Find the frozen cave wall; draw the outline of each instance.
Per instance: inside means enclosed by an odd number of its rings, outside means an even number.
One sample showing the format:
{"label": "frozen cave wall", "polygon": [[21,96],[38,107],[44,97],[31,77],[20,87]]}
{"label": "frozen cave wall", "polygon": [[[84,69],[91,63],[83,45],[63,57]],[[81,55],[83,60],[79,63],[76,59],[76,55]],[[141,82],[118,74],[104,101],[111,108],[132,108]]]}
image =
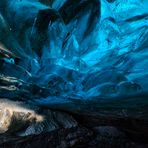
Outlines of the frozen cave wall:
{"label": "frozen cave wall", "polygon": [[71,97],[74,99],[89,99],[103,97],[116,97],[126,95],[134,95],[142,92],[147,93],[148,79],[148,71],[147,67],[148,63],[148,7],[148,0],[61,0],[1,0],[0,5],[0,44],[1,58],[0,73],[4,75],[18,78],[30,83],[45,87],[52,88],[52,92],[56,92],[49,96],[49,101],[58,100],[50,97]]}

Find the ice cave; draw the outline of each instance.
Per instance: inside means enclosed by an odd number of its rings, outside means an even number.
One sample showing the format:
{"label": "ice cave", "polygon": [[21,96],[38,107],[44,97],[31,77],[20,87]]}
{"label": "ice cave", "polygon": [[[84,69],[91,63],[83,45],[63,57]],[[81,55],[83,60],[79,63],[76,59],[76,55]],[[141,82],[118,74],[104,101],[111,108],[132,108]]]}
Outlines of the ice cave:
{"label": "ice cave", "polygon": [[0,0],[0,148],[148,148],[148,50],[148,0]]}

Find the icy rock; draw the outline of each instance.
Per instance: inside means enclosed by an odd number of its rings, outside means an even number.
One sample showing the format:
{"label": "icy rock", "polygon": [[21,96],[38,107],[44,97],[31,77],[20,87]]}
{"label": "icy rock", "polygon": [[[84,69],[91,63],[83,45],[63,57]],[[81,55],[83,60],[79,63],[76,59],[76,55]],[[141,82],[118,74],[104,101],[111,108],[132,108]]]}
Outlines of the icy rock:
{"label": "icy rock", "polygon": [[[1,99],[0,106],[1,115],[0,118],[1,118],[0,129],[1,133],[4,133],[9,130],[11,132],[15,132],[19,130],[31,122],[36,121],[42,121],[43,119],[43,117],[35,113],[35,111],[34,111],[27,107],[30,107],[26,105],[26,109],[24,106],[23,108],[23,104],[19,102],[14,102],[6,99],[4,100]],[[25,104],[24,105],[25,107]]]}
{"label": "icy rock", "polygon": [[77,122],[70,116],[68,114],[55,111],[56,112],[48,110],[46,112],[44,111],[41,113],[37,113],[40,111],[38,107],[31,105],[25,103],[12,101],[5,99],[1,99],[0,106],[0,120],[1,118],[0,125],[0,132],[1,134],[6,132],[9,133],[15,133],[19,135],[20,136],[25,136],[32,135],[36,134],[37,135],[43,132],[47,132],[52,131],[57,129],[62,128],[68,129],[73,128],[77,126]]}

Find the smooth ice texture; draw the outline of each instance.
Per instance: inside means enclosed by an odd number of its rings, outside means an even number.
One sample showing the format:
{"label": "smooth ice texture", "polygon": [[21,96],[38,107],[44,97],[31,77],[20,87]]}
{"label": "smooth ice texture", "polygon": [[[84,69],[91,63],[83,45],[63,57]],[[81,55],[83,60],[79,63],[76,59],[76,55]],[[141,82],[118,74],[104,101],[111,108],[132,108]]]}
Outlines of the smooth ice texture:
{"label": "smooth ice texture", "polygon": [[16,64],[5,62],[0,68],[1,75],[3,74],[19,78],[31,83],[35,83],[39,85],[48,87],[57,92],[54,96],[40,100],[45,103],[49,102],[61,102],[70,99],[68,98],[90,100],[94,98],[105,97],[109,97],[109,98],[126,95],[147,92],[148,82],[148,0],[1,0],[0,5],[0,41],[1,45],[15,54],[14,60],[17,59]]}

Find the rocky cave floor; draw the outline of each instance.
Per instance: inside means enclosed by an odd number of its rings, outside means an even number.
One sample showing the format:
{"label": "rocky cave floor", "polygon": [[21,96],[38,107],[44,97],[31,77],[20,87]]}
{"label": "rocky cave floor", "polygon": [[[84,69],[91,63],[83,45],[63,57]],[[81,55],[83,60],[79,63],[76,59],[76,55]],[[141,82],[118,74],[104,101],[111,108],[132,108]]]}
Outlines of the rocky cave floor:
{"label": "rocky cave floor", "polygon": [[28,103],[26,100],[30,100],[34,97],[45,94],[47,93],[46,89],[36,85],[26,84],[21,80],[11,77],[0,76],[0,96],[1,100],[0,105],[0,147],[3,148],[50,148],[65,148],[69,147],[100,148],[144,148],[148,147],[147,139],[148,135],[148,121],[146,117],[140,118],[134,118],[126,116],[124,110],[121,117],[103,114],[87,113],[78,112],[76,113],[68,111],[57,110],[45,108],[38,106],[33,105],[33,101]]}

